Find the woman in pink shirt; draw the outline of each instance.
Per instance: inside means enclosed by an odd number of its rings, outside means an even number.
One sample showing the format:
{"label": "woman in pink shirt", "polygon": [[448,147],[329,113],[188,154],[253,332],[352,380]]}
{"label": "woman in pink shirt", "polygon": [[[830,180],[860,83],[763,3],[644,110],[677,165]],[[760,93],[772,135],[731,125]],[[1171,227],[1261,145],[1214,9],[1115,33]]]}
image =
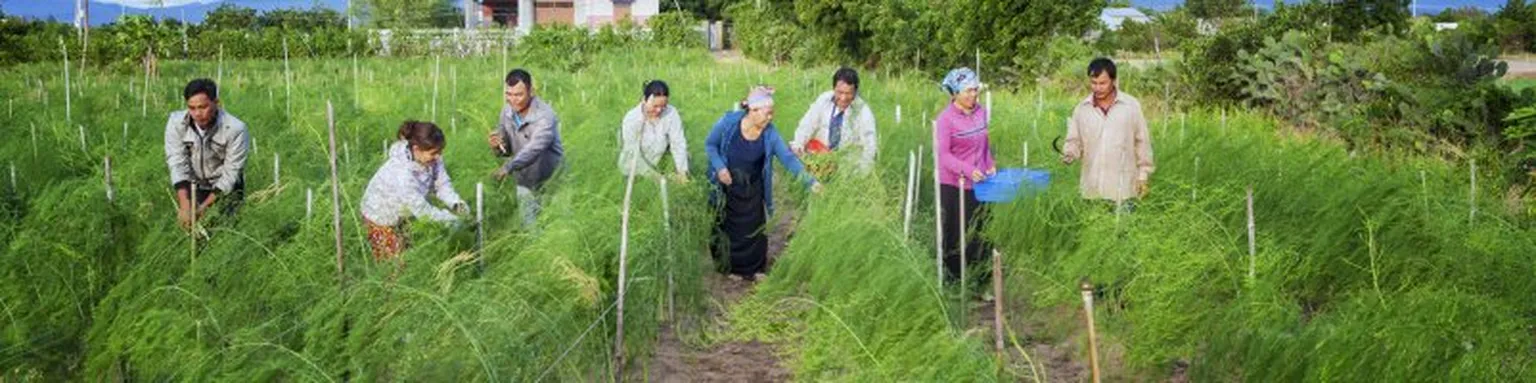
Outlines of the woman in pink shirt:
{"label": "woman in pink shirt", "polygon": [[967,264],[983,261],[990,252],[984,250],[986,243],[980,239],[979,232],[982,228],[980,203],[975,196],[973,185],[996,173],[989,140],[988,113],[977,101],[979,90],[984,85],[970,68],[959,68],[949,72],[941,86],[951,97],[951,103],[939,114],[934,133],[935,146],[939,164],[941,211],[943,223],[943,237],[944,261],[948,277],[952,281],[958,277],[962,265],[959,248],[960,240],[961,198],[964,202],[964,216],[967,221],[965,259]]}

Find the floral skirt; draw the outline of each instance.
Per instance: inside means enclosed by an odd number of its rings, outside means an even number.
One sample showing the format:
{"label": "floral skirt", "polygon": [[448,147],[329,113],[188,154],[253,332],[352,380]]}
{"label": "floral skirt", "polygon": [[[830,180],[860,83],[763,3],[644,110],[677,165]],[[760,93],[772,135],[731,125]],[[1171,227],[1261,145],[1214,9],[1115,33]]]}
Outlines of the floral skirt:
{"label": "floral skirt", "polygon": [[368,230],[367,238],[370,244],[375,261],[394,261],[408,246],[408,239],[405,235],[403,227],[379,225],[365,218],[365,224]]}

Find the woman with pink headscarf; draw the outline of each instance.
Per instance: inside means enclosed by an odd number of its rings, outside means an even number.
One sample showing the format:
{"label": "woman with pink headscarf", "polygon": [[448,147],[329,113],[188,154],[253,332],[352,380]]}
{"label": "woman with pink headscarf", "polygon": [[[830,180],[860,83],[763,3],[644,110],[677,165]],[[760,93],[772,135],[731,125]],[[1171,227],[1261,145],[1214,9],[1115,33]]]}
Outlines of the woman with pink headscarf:
{"label": "woman with pink headscarf", "polygon": [[805,171],[802,163],[790,149],[772,122],[774,110],[773,88],[759,85],[751,91],[739,110],[727,113],[714,126],[705,143],[709,164],[707,175],[714,189],[710,201],[719,208],[715,253],[733,279],[757,280],[765,275],[767,263],[767,240],[763,230],[774,207],[772,196],[772,159],[776,159],[807,186],[819,191],[819,183]]}

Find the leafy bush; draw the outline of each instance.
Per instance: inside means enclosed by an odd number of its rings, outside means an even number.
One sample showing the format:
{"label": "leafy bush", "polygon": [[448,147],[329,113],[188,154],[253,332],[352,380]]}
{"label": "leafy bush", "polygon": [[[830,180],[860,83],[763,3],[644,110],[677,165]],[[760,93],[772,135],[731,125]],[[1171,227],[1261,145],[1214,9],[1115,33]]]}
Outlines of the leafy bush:
{"label": "leafy bush", "polygon": [[670,11],[658,14],[648,19],[647,23],[651,30],[651,42],[664,46],[672,46],[690,48],[704,47],[704,36],[694,29],[700,24],[699,20],[694,18],[690,13]]}

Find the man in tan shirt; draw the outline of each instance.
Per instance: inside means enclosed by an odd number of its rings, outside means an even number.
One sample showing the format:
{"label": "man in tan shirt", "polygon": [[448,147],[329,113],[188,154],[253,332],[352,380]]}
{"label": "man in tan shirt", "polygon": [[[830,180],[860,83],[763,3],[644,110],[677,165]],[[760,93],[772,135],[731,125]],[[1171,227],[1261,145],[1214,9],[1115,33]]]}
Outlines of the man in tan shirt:
{"label": "man in tan shirt", "polygon": [[1149,132],[1139,101],[1117,89],[1115,64],[1108,58],[1097,58],[1091,62],[1088,68],[1093,94],[1076,106],[1068,123],[1068,130],[1062,160],[1066,165],[1082,159],[1080,190],[1083,198],[1108,200],[1119,204],[1147,195],[1150,176],[1155,169]]}

